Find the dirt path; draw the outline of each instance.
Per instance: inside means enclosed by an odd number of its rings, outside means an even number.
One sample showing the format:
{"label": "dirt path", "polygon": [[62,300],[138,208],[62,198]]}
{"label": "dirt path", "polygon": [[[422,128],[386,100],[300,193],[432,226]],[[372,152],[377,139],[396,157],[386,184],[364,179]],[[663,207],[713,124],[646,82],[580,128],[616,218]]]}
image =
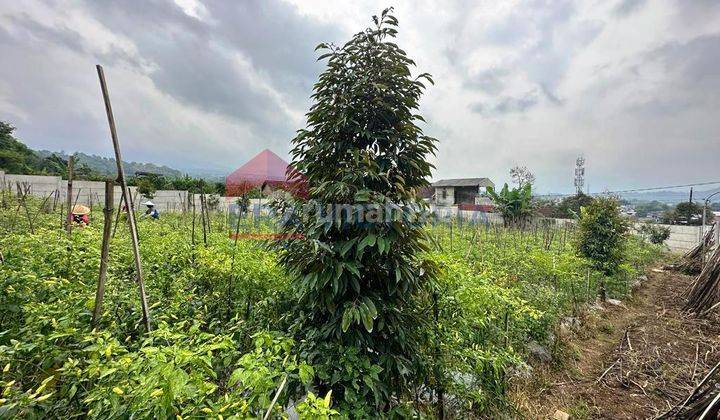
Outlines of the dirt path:
{"label": "dirt path", "polygon": [[574,418],[638,419],[653,418],[664,413],[687,396],[690,391],[709,369],[720,360],[720,319],[716,317],[705,320],[687,318],[679,311],[684,301],[681,295],[691,281],[690,277],[671,272],[659,272],[648,270],[648,279],[636,291],[633,298],[621,306],[607,305],[605,310],[594,311],[583,318],[583,328],[562,338],[568,345],[571,356],[563,367],[537,367],[532,382],[516,385],[513,396],[523,415],[532,418],[551,418],[557,409],[566,412]]}

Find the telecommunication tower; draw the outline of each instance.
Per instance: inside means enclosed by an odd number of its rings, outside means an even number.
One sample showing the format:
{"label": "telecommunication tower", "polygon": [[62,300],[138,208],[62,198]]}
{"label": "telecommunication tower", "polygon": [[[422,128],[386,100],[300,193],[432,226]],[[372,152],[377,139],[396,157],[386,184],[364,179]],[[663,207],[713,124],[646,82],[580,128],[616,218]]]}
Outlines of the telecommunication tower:
{"label": "telecommunication tower", "polygon": [[583,189],[585,182],[585,159],[583,156],[579,156],[576,160],[575,174],[574,185],[576,189],[577,194],[583,193]]}

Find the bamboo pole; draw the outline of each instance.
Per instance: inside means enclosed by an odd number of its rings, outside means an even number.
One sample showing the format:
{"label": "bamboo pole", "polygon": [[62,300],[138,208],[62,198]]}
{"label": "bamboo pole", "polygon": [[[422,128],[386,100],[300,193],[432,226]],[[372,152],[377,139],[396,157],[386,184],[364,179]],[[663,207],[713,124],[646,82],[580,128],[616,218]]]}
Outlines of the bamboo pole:
{"label": "bamboo pole", "polygon": [[204,193],[200,192],[200,207],[201,205],[200,214],[201,222],[202,226],[203,238],[204,245],[207,246],[207,230],[205,214],[205,206]]}
{"label": "bamboo pole", "polygon": [[151,331],[150,316],[142,274],[142,268],[136,224],[133,215],[133,204],[129,198],[129,190],[126,182],[122,160],[120,147],[110,100],[102,66],[98,65],[96,67],[100,83],[110,130],[116,161],[118,174],[117,181],[121,187],[123,196],[127,205],[127,212],[132,246],[135,263],[136,281],[138,285],[144,324],[147,332]]}
{"label": "bamboo pole", "polygon": [[19,206],[22,206],[24,208],[27,220],[28,220],[30,232],[32,234],[34,234],[33,220],[32,219],[29,210],[27,206],[26,197],[29,191],[28,188],[24,188],[21,192],[21,186],[18,181],[17,186],[19,194]]}
{"label": "bamboo pole", "polygon": [[195,221],[196,209],[194,195],[193,193],[191,198],[192,202],[192,218],[191,239],[191,243],[194,249],[195,243]]}
{"label": "bamboo pole", "polygon": [[95,328],[102,312],[102,307],[105,289],[105,284],[107,273],[109,250],[109,246],[112,223],[114,199],[114,186],[112,181],[105,181],[105,205],[103,210],[104,216],[103,238],[102,243],[100,263],[99,273],[92,319],[91,326]]}
{"label": "bamboo pole", "polygon": [[55,193],[53,192],[51,192],[43,201],[41,204],[40,208],[38,210],[35,214],[32,220],[34,221],[32,222],[36,221],[41,211],[43,210],[51,196]]}
{"label": "bamboo pole", "polygon": [[66,230],[68,235],[71,235],[72,229],[72,203],[73,179],[74,155],[70,155],[68,159],[68,166],[67,197],[66,199],[67,205]]}
{"label": "bamboo pole", "polygon": [[116,215],[115,221],[112,232],[112,238],[116,237],[115,236],[119,220],[120,214],[122,213],[122,209],[124,201],[124,195],[121,194],[120,200],[119,203],[118,211]]}

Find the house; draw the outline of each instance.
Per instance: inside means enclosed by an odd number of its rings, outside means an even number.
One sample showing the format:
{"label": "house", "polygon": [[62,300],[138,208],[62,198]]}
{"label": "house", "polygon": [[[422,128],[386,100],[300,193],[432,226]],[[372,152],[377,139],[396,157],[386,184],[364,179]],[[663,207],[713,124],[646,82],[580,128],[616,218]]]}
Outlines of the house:
{"label": "house", "polygon": [[464,178],[462,179],[451,179],[441,180],[433,183],[435,202],[438,206],[451,206],[464,204],[477,205],[487,205],[492,203],[484,194],[489,186],[494,188],[494,183],[487,178]]}
{"label": "house", "polygon": [[242,166],[234,171],[226,177],[226,194],[229,196],[241,196],[258,187],[263,194],[268,195],[278,189],[282,189],[290,191],[294,193],[303,193],[305,189],[305,185],[304,178],[298,173],[289,168],[288,163],[268,149],[265,149]]}

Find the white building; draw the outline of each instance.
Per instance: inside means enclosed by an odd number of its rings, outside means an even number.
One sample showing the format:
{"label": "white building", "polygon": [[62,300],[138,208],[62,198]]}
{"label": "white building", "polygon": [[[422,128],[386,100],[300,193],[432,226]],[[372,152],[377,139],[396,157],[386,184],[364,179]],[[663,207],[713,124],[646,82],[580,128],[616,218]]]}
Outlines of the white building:
{"label": "white building", "polygon": [[450,179],[437,181],[432,185],[434,189],[434,201],[439,206],[453,206],[462,204],[483,205],[490,205],[491,201],[486,197],[483,196],[489,186],[494,188],[494,183],[487,178],[466,178],[462,179]]}

